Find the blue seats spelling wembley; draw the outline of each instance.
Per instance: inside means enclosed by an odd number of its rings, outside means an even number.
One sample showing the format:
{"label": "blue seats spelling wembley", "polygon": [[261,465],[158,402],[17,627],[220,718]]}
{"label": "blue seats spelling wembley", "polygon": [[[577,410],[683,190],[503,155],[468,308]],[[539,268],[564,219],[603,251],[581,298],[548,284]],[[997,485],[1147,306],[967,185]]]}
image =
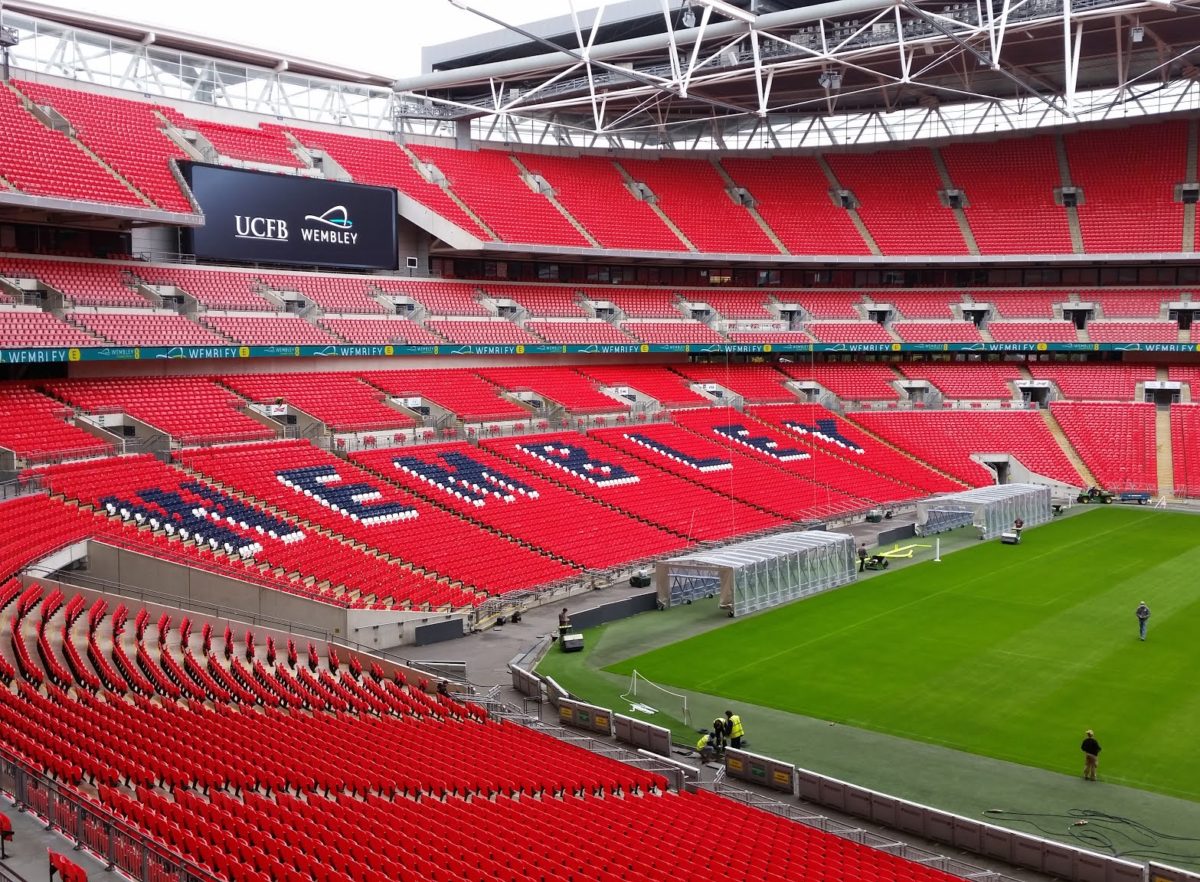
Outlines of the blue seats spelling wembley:
{"label": "blue seats spelling wembley", "polygon": [[840,433],[835,419],[817,419],[816,426],[793,420],[784,420],[783,425],[801,435],[810,435],[819,440],[848,450],[858,454],[865,454],[865,449],[847,437]]}
{"label": "blue seats spelling wembley", "polygon": [[288,544],[303,540],[305,534],[295,526],[269,513],[251,506],[218,490],[193,481],[183,481],[175,488],[143,488],[131,499],[114,496],[106,497],[100,501],[108,513],[173,534],[234,553],[249,557],[262,549],[261,538],[268,537]]}
{"label": "blue seats spelling wembley", "polygon": [[538,499],[538,492],[528,485],[500,471],[494,466],[480,462],[459,451],[443,451],[435,455],[450,468],[412,456],[402,456],[392,460],[395,467],[478,507],[482,507],[491,498],[511,503],[520,497]]}
{"label": "blue seats spelling wembley", "polygon": [[346,484],[334,465],[323,464],[280,471],[276,473],[277,479],[286,486],[314,499],[322,505],[353,520],[369,526],[418,518],[418,511],[413,507],[404,503],[380,501],[384,495],[377,486],[363,482]]}
{"label": "blue seats spelling wembley", "polygon": [[537,443],[522,443],[516,445],[517,449],[541,461],[599,487],[609,487],[637,483],[641,479],[623,467],[603,460],[594,456],[581,446],[556,438],[547,440],[539,439]]}
{"label": "blue seats spelling wembley", "polygon": [[733,465],[732,461],[714,457],[708,458],[696,457],[678,450],[658,440],[639,433],[626,433],[623,437],[664,457],[702,472],[708,472],[732,469]]}
{"label": "blue seats spelling wembley", "polygon": [[743,424],[713,425],[713,431],[722,437],[784,462],[809,459],[811,455],[798,449],[781,447],[776,441],[767,436],[759,435],[753,435]]}

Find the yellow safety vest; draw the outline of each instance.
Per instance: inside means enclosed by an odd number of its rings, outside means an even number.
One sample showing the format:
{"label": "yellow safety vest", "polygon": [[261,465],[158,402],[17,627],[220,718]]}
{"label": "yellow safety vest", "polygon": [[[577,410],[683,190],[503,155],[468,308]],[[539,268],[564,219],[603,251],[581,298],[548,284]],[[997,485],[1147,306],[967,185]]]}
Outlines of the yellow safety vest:
{"label": "yellow safety vest", "polygon": [[731,738],[735,738],[744,737],[744,729],[739,715],[734,714],[729,719],[729,724],[731,728],[729,733]]}
{"label": "yellow safety vest", "polygon": [[701,750],[705,749],[708,745],[710,735],[707,733],[701,737],[697,743],[697,750]]}

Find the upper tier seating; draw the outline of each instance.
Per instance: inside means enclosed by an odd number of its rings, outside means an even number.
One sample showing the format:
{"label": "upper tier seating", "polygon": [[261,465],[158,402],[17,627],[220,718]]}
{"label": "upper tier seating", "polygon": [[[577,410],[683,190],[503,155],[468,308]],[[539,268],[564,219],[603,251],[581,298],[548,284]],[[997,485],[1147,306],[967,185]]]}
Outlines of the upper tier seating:
{"label": "upper tier seating", "polygon": [[656,401],[664,408],[703,407],[712,405],[708,399],[691,390],[689,381],[665,366],[645,364],[613,365],[589,365],[577,366],[577,371],[604,386],[614,388],[630,388]]}
{"label": "upper tier seating", "polygon": [[1200,404],[1172,404],[1170,415],[1171,419],[1173,467],[1175,487],[1174,491],[1177,496],[1192,498],[1200,497]]}
{"label": "upper tier seating", "polygon": [[[44,487],[99,509],[95,517],[59,503],[59,510],[88,518],[80,530],[110,543],[195,568],[209,570],[261,586],[347,608],[454,608],[479,604],[485,597],[459,588],[446,586],[416,571],[357,548],[196,479],[147,455],[51,466],[40,470]],[[210,513],[223,511],[227,519],[223,524],[212,519]],[[225,452],[240,448],[213,448]]]}
{"label": "upper tier seating", "polygon": [[320,324],[334,334],[352,344],[371,345],[403,344],[408,345],[438,345],[446,341],[406,318],[398,317],[389,318],[322,318]]}
{"label": "upper tier seating", "polygon": [[208,443],[271,438],[274,432],[240,412],[241,400],[209,379],[196,377],[171,377],[167,378],[128,378],[61,380],[45,382],[44,387],[49,393],[83,411],[91,413],[125,413],[158,429],[182,444]]}
{"label": "upper tier seating", "polygon": [[722,158],[721,163],[736,184],[747,189],[756,202],[755,208],[791,253],[811,255],[866,255],[871,253],[847,211],[835,205],[830,196],[831,187],[816,158],[808,156],[780,155],[764,159]]}
{"label": "upper tier seating", "polygon": [[989,303],[993,308],[993,312],[1003,319],[1022,318],[1037,318],[1052,319],[1057,317],[1054,308],[1054,304],[1068,302],[1070,298],[1068,292],[1052,291],[998,291],[976,290],[967,292],[967,299],[974,303]]}
{"label": "upper tier seating", "polygon": [[474,372],[484,379],[510,392],[533,391],[562,406],[570,413],[580,415],[628,412],[629,404],[597,391],[596,384],[568,366],[526,366],[520,367],[478,369]]}
{"label": "upper tier seating", "polygon": [[568,565],[591,569],[605,569],[678,550],[688,544],[681,538],[614,511],[545,480],[490,453],[463,443],[444,445],[425,445],[400,451],[369,451],[353,454],[352,458],[414,493],[474,521],[502,531],[505,535],[550,553]]}
{"label": "upper tier seating", "polygon": [[7,309],[0,309],[0,348],[49,347],[91,347],[103,345],[103,341],[45,312]]}
{"label": "upper tier seating", "polygon": [[727,336],[735,343],[756,344],[806,344],[814,342],[812,337],[803,331],[752,331],[728,332]]}
{"label": "upper tier seating", "polygon": [[619,163],[634,181],[648,186],[657,199],[657,204],[699,251],[711,253],[744,253],[777,255],[779,251],[745,208],[734,202],[727,191],[727,184],[711,163],[705,160],[677,159],[659,159],[655,160],[622,158]]}
{"label": "upper tier seating", "polygon": [[861,506],[862,501],[881,503],[912,499],[924,494],[914,488],[900,483],[891,477],[862,468],[835,453],[827,446],[797,444],[792,435],[800,433],[755,420],[734,410],[684,410],[673,415],[673,421],[704,438],[730,444],[739,452],[748,454],[775,467],[832,490],[845,497],[845,504]]}
{"label": "upper tier seating", "polygon": [[1058,167],[1054,141],[1050,135],[980,143],[945,144],[940,150],[952,183],[964,193],[967,205],[964,211],[981,254],[1072,253],[1073,248],[1067,212],[1055,203],[1055,190],[1063,185]]}
{"label": "upper tier seating", "polygon": [[1084,198],[1077,210],[1085,249],[1089,253],[1156,252],[1179,252],[1183,241],[1183,205],[1174,201],[1174,187],[1187,178],[1188,121],[1181,119],[1135,126],[1117,132],[1089,129],[1068,133],[1064,138],[1074,186],[1082,187]]}
{"label": "upper tier seating", "polygon": [[428,182],[417,170],[408,154],[390,138],[375,138],[324,131],[307,131],[286,125],[286,130],[296,137],[304,147],[318,149],[328,154],[349,173],[356,182],[394,188],[424,205],[446,220],[485,242],[492,239],[439,185]]}
{"label": "upper tier seating", "polygon": [[1155,405],[1147,403],[1081,403],[1056,401],[1050,405],[1052,413],[1088,469],[1102,488],[1113,491],[1134,491],[1158,493],[1156,447]]}
{"label": "upper tier seating", "polygon": [[785,523],[782,519],[653,467],[642,461],[591,439],[572,434],[557,435],[549,434],[520,439],[488,440],[481,443],[483,447],[548,479],[684,537],[692,542],[709,541],[781,526]]}
{"label": "upper tier seating", "polygon": [[993,399],[1010,400],[1014,394],[1011,382],[1022,379],[1023,375],[1017,365],[1003,362],[975,363],[916,362],[897,365],[901,372],[911,379],[926,379],[948,399]]}
{"label": "upper tier seating", "polygon": [[283,345],[287,346],[308,345],[322,346],[336,344],[336,339],[302,318],[293,315],[265,314],[258,316],[219,316],[210,314],[201,318],[205,324],[227,337],[239,343],[254,346]]}
{"label": "upper tier seating", "polygon": [[274,311],[274,307],[255,292],[257,285],[256,276],[250,272],[222,269],[208,269],[161,265],[148,265],[136,267],[137,275],[152,285],[175,286],[190,295],[204,307],[215,310],[264,311]]}
{"label": "upper tier seating", "polygon": [[[722,494],[732,494],[748,504],[789,520],[816,519],[861,508],[863,503],[821,484],[815,483],[794,472],[777,466],[729,440],[719,440],[712,432],[702,435],[676,425],[646,425],[592,430],[589,435],[644,462]],[[696,411],[702,418],[709,412]]]}
{"label": "upper tier seating", "polygon": [[575,322],[540,320],[529,320],[524,329],[549,343],[560,344],[629,344],[636,341],[608,322],[601,320],[594,320]]}
{"label": "upper tier seating", "polygon": [[693,291],[680,292],[690,300],[699,300],[705,302],[720,316],[729,319],[775,319],[776,315],[767,308],[767,293],[762,291],[746,290],[716,290]]}
{"label": "upper tier seating", "polygon": [[413,153],[424,162],[434,164],[445,176],[451,189],[502,241],[547,244],[571,248],[588,248],[589,243],[560,211],[546,197],[535,192],[521,179],[519,169],[507,153],[487,149],[468,151],[413,143],[410,147]]}
{"label": "upper tier seating", "polygon": [[1091,364],[1069,363],[1061,364],[1041,363],[1029,363],[1028,368],[1034,378],[1053,381],[1066,398],[1073,400],[1115,400],[1134,401],[1137,383],[1155,380],[1156,375],[1155,366],[1146,364],[1107,364],[1101,371]]}
{"label": "upper tier seating", "polygon": [[919,291],[882,290],[867,293],[866,298],[873,303],[891,304],[903,319],[935,319],[950,320],[953,316],[952,305],[961,303],[961,295],[955,291]]}
{"label": "upper tier seating", "polygon": [[1123,317],[1138,318],[1160,318],[1162,303],[1181,300],[1182,292],[1169,290],[1120,291],[1095,290],[1079,291],[1079,300],[1099,303],[1106,319]]}
{"label": "upper tier seating", "polygon": [[1092,342],[1179,342],[1179,325],[1174,322],[1156,322],[1152,321],[1132,322],[1095,320],[1088,322],[1086,331]]}
{"label": "upper tier seating", "polygon": [[1067,321],[1019,322],[993,320],[986,325],[988,331],[996,342],[1076,342],[1078,337],[1074,323]]}
{"label": "upper tier seating", "polygon": [[536,317],[591,317],[591,313],[581,305],[574,288],[567,286],[545,285],[505,285],[487,284],[486,295],[499,299],[504,298],[514,300]]}
{"label": "upper tier seating", "polygon": [[805,324],[803,329],[821,343],[882,343],[890,344],[896,341],[884,327],[874,322],[813,322]]}
{"label": "upper tier seating", "polygon": [[517,156],[531,173],[541,175],[552,187],[558,200],[603,248],[676,252],[685,251],[686,247],[647,202],[637,199],[632,193],[614,163],[607,157],[585,155],[573,157],[517,153]]}
{"label": "upper tier seating", "polygon": [[362,382],[352,373],[293,373],[289,374],[258,374],[230,375],[219,378],[222,383],[244,397],[259,403],[273,403],[280,399],[326,424],[334,432],[349,432],[407,428],[416,425],[412,417],[383,403],[384,394]]}
{"label": "upper tier seating", "polygon": [[846,401],[875,401],[898,400],[901,395],[891,383],[901,378],[889,365],[866,363],[816,363],[808,364],[780,364],[780,369],[796,380],[814,381]]}
{"label": "upper tier seating", "polygon": [[368,293],[369,279],[361,277],[330,276],[311,274],[262,273],[259,280],[267,287],[279,291],[297,291],[328,313],[377,314],[389,312]]}
{"label": "upper tier seating", "polygon": [[492,320],[452,320],[430,319],[425,323],[428,329],[445,338],[452,343],[463,344],[519,344],[542,343],[541,339],[510,322],[502,319]]}
{"label": "upper tier seating", "polygon": [[496,387],[467,371],[451,369],[434,370],[408,370],[363,372],[361,378],[397,398],[421,397],[453,414],[466,424],[490,421],[518,421],[530,419],[531,413],[504,397]]}
{"label": "upper tier seating", "polygon": [[409,296],[425,307],[432,316],[492,316],[476,297],[477,287],[474,283],[451,281],[411,279],[392,279],[374,278],[374,283],[386,293]]}
{"label": "upper tier seating", "polygon": [[290,148],[289,143],[280,130],[272,126],[260,128],[250,125],[240,126],[195,119],[185,116],[166,106],[162,111],[175,127],[184,131],[195,131],[207,139],[222,157],[289,168],[300,168],[304,166]]}
{"label": "upper tier seating", "polygon": [[863,303],[863,296],[857,291],[813,292],[800,290],[794,291],[782,290],[774,292],[776,299],[783,303],[798,304],[814,318],[819,320],[836,319],[844,319],[856,321],[863,321],[865,314],[859,313],[855,306]]}
{"label": "upper tier seating", "polygon": [[678,299],[676,291],[668,289],[628,288],[614,286],[609,288],[589,288],[584,291],[585,297],[590,300],[611,302],[629,318],[678,318],[682,314],[676,306]]}
{"label": "upper tier seating", "polygon": [[179,314],[144,311],[139,313],[85,312],[70,312],[66,314],[69,320],[102,339],[121,346],[222,346],[228,344],[224,338]]}
{"label": "upper tier seating", "polygon": [[0,258],[0,276],[11,278],[35,278],[67,296],[73,304],[83,306],[135,307],[148,308],[151,304],[129,286],[128,268],[118,264],[36,259]]}
{"label": "upper tier seating", "polygon": [[706,325],[694,321],[662,322],[643,321],[622,323],[619,327],[622,331],[643,342],[664,344],[681,343],[704,344],[717,344],[729,342],[726,338]]}
{"label": "upper tier seating", "polygon": [[1009,454],[1034,473],[1077,486],[1081,485],[1081,479],[1047,426],[1040,412],[1030,411],[861,411],[849,415],[852,421],[946,473],[973,486],[987,486],[995,483],[995,473],[971,459],[972,454]]}
{"label": "upper tier seating", "polygon": [[[552,583],[577,575],[574,569],[499,536],[481,530],[467,520],[444,511],[436,497],[433,505],[395,486],[394,474],[403,474],[389,462],[410,455],[399,449],[380,451],[381,457],[373,461],[377,476],[303,442],[293,441],[266,445],[213,448],[185,453],[183,461],[191,468],[339,535],[386,553],[394,561],[410,563],[429,578],[411,581],[420,589],[438,595],[413,595],[413,603],[437,602],[459,607],[480,603],[475,591],[495,594]],[[459,584],[447,593],[434,580],[441,578]]]}
{"label": "upper tier seating", "polygon": [[755,406],[746,411],[757,420],[775,427],[790,439],[797,440],[802,447],[815,448],[849,462],[846,467],[872,471],[909,487],[915,488],[925,494],[952,492],[963,489],[964,485],[937,472],[915,459],[867,435],[856,425],[818,405],[812,404]]}
{"label": "upper tier seating", "polygon": [[969,253],[953,211],[940,203],[938,193],[943,187],[931,154],[926,148],[900,151],[884,151],[868,154],[827,154],[826,159],[842,187],[851,191],[858,201],[858,213],[883,255],[947,254],[960,255]]}
{"label": "upper tier seating", "polygon": [[773,367],[765,365],[715,364],[698,364],[676,365],[675,370],[694,383],[719,385],[742,397],[747,404],[762,403],[794,403],[797,399],[796,394],[784,385],[788,378]]}
{"label": "upper tier seating", "polygon": [[51,106],[71,123],[80,141],[100,155],[127,180],[164,210],[189,214],[194,212],[191,202],[170,170],[170,161],[184,159],[186,155],[162,131],[163,124],[155,111],[155,106],[133,98],[127,99],[91,92],[87,93],[28,81],[16,81],[15,85],[38,104]]}
{"label": "upper tier seating", "polygon": [[63,458],[74,458],[101,455],[112,452],[113,446],[65,421],[73,415],[71,410],[22,384],[4,382],[0,387],[0,447],[15,452],[19,458],[31,463]]}
{"label": "upper tier seating", "polygon": [[905,342],[963,342],[968,343],[979,342],[983,339],[977,327],[970,321],[958,322],[895,322],[892,327],[896,334]]}
{"label": "upper tier seating", "polygon": [[5,88],[0,90],[0,175],[18,190],[30,196],[40,196],[145,209],[147,204],[62,133],[48,128],[31,114],[12,90]]}

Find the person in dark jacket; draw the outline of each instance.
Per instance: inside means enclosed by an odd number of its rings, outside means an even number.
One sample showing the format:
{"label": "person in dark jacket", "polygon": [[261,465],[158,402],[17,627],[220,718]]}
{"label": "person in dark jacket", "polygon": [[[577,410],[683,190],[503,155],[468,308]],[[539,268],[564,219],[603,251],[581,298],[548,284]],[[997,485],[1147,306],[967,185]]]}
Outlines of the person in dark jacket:
{"label": "person in dark jacket", "polygon": [[1139,639],[1143,641],[1146,639],[1147,626],[1151,613],[1150,609],[1146,603],[1142,600],[1139,604],[1135,612],[1139,625]]}
{"label": "person in dark jacket", "polygon": [[1101,747],[1094,736],[1094,732],[1090,729],[1085,732],[1085,738],[1081,745],[1081,749],[1085,756],[1085,766],[1083,776],[1085,780],[1095,781],[1098,762],[1098,756],[1101,751]]}
{"label": "person in dark jacket", "polygon": [[859,568],[859,572],[865,571],[865,568],[868,557],[868,551],[865,543],[860,545],[858,550]]}

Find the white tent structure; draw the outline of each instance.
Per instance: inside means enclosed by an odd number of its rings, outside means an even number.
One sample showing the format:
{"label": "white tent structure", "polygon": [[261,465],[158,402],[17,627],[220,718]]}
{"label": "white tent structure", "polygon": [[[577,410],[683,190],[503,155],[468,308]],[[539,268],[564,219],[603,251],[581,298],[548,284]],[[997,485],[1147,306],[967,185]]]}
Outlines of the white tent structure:
{"label": "white tent structure", "polygon": [[1051,489],[1045,486],[1019,483],[990,486],[956,493],[937,496],[918,502],[916,528],[919,535],[929,535],[962,526],[973,525],[979,530],[981,539],[991,539],[1012,528],[1015,521],[1020,518],[1028,528],[1052,520]]}
{"label": "white tent structure", "polygon": [[854,540],[850,535],[823,531],[805,531],[784,533],[661,561],[656,566],[656,585],[660,605],[664,607],[688,603],[697,598],[719,596],[721,606],[733,616],[740,616],[853,582],[857,577]]}

